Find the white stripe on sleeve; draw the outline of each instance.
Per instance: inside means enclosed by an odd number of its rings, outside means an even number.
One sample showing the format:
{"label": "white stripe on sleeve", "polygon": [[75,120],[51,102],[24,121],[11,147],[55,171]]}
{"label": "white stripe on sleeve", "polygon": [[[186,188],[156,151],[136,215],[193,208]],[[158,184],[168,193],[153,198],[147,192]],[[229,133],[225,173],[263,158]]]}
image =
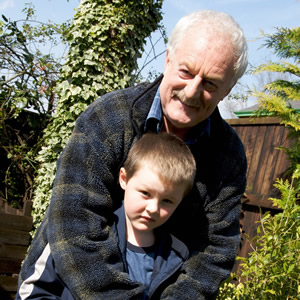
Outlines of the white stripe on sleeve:
{"label": "white stripe on sleeve", "polygon": [[34,288],[34,285],[36,281],[38,281],[45,269],[47,260],[50,254],[50,247],[48,242],[43,252],[36,262],[35,265],[34,272],[31,276],[24,280],[20,287],[19,292],[20,298],[23,300],[27,299],[31,294]]}

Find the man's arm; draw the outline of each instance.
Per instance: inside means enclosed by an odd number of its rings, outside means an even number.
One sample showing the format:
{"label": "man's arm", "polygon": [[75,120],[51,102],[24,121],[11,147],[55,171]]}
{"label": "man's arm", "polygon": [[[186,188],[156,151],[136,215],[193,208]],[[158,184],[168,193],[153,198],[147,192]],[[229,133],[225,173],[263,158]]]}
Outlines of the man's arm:
{"label": "man's arm", "polygon": [[[239,221],[241,204],[240,200],[244,192],[246,183],[246,170],[247,166],[246,159],[242,145],[237,152],[229,154],[227,159],[211,155],[211,159],[215,158],[215,169],[213,166],[214,163],[210,163],[211,175],[207,174],[207,168],[204,172],[204,176],[219,177],[212,186],[208,187],[199,183],[196,184],[199,192],[197,198],[197,193],[193,193],[191,197],[200,203],[203,201],[203,208],[202,217],[198,212],[198,217],[195,217],[197,206],[187,205],[189,209],[184,215],[190,215],[190,219],[183,220],[181,215],[182,235],[188,235],[189,240],[193,240],[190,244],[191,257],[187,260],[177,281],[166,289],[162,295],[161,299],[215,299],[220,283],[228,277],[233,266],[236,256],[240,240],[240,234]],[[214,197],[209,196],[209,190],[214,190],[214,185],[217,193]],[[204,160],[208,160],[207,155],[202,162],[202,166],[205,170]],[[216,171],[223,173],[221,177]],[[189,223],[188,227],[184,225],[187,221]],[[237,147],[240,143],[237,139]]]}
{"label": "man's arm", "polygon": [[[143,292],[141,286],[131,281],[127,273],[123,272],[123,268],[115,235],[111,231],[113,211],[112,197],[119,197],[117,182],[118,169],[129,142],[124,140],[129,131],[130,124],[126,124],[121,115],[113,115],[113,111],[122,110],[117,106],[122,104],[108,100],[107,105],[99,110],[99,106],[94,105],[78,119],[75,129],[69,141],[58,162],[58,169],[49,210],[48,237],[52,255],[59,275],[76,299],[137,299]],[[123,200],[114,198],[114,202]]]}

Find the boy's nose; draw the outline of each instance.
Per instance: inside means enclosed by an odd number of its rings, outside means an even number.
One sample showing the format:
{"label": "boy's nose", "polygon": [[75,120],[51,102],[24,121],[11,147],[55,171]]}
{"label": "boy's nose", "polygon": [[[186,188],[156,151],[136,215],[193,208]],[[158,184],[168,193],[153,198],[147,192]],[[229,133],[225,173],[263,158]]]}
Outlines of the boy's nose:
{"label": "boy's nose", "polygon": [[147,212],[152,213],[150,214],[154,214],[158,212],[158,201],[154,199],[152,200],[147,200],[149,201],[146,208]]}

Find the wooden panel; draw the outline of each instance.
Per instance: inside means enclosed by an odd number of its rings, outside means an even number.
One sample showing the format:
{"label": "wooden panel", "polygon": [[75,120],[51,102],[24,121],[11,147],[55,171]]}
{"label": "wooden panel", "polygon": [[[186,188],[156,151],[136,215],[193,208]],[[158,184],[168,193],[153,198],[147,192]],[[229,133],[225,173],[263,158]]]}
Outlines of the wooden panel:
{"label": "wooden panel", "polygon": [[[252,240],[256,235],[257,231],[257,227],[259,226],[260,215],[260,211],[258,207],[253,206],[243,205],[243,210],[241,219],[240,224],[241,222],[241,239],[240,248],[238,252],[238,256],[247,258],[255,245],[255,244]],[[241,262],[242,261],[236,260],[232,272],[237,273],[239,269]]]}
{"label": "wooden panel", "polygon": [[[245,232],[248,236],[253,237],[256,235],[258,224],[259,219],[260,221],[260,214],[259,216],[260,210],[256,207],[249,207],[245,209],[245,205],[244,207],[244,217],[241,222],[243,232]],[[244,248],[243,246],[239,254],[239,255],[243,257],[248,257],[248,250],[251,249],[250,243],[246,236],[242,234],[242,243],[244,243]]]}
{"label": "wooden panel", "polygon": [[283,131],[282,131],[280,126],[272,126],[273,132],[272,138],[270,141],[269,145],[266,145],[265,151],[266,157],[267,155],[266,166],[263,181],[259,184],[261,185],[260,190],[258,188],[257,192],[263,195],[270,195],[270,190],[271,192],[276,177],[274,173],[275,168],[278,161],[278,158],[280,150],[276,149],[277,147],[281,145]]}
{"label": "wooden panel", "polygon": [[30,232],[32,228],[32,217],[26,216],[19,216],[15,215],[7,214],[0,213],[0,227],[10,229],[21,230]]}
{"label": "wooden panel", "polygon": [[21,245],[27,246],[29,244],[30,238],[30,234],[28,231],[24,231],[8,229],[1,227],[0,228],[0,244],[4,244]]}
{"label": "wooden panel", "polygon": [[227,119],[226,122],[227,122],[232,126],[255,125],[259,125],[274,124],[280,124],[280,119],[276,117],[270,117],[258,118],[250,117],[252,118],[247,118],[231,119]]}
{"label": "wooden panel", "polygon": [[6,244],[1,244],[0,247],[0,258],[5,258],[12,259],[14,258],[23,260],[27,251],[27,246],[14,245]]}
{"label": "wooden panel", "polygon": [[[279,120],[275,118],[265,118],[261,119],[247,119],[229,120],[229,124],[235,129],[244,145],[248,163],[247,176],[247,188],[244,196],[242,200],[242,206],[243,210],[242,214],[241,225],[242,238],[240,248],[238,255],[242,257],[247,257],[252,250],[252,246],[246,236],[249,236],[250,242],[256,236],[260,218],[262,213],[269,211],[274,214],[280,211],[269,199],[271,197],[279,197],[278,192],[273,185],[276,178],[282,178],[290,164],[285,153],[275,148],[282,146],[289,148],[292,141],[287,137],[288,133],[288,129],[284,126],[280,124]],[[238,272],[240,262],[236,261],[233,271]]]}
{"label": "wooden panel", "polygon": [[16,259],[0,258],[0,274],[18,274],[20,270],[23,259]]}
{"label": "wooden panel", "polygon": [[270,145],[274,135],[274,127],[272,126],[265,126],[266,130],[265,132],[264,139],[261,141],[262,143],[261,151],[256,154],[259,156],[258,168],[257,169],[255,181],[253,185],[253,191],[257,193],[258,194],[263,194],[261,190],[262,185],[264,181],[264,178],[266,171],[270,166],[268,166],[268,161],[270,150]]}
{"label": "wooden panel", "polygon": [[[247,173],[247,177],[249,177],[250,167],[252,163],[252,158],[255,157],[256,147],[256,139],[258,135],[258,131],[259,127],[257,126],[247,126],[246,129],[245,135],[242,140],[243,143],[245,148],[245,151],[247,159],[248,166]],[[249,183],[249,178],[248,181]]]}
{"label": "wooden panel", "polygon": [[291,142],[287,137],[288,129],[284,126],[279,124],[278,118],[267,118],[267,120],[257,119],[229,120],[229,122],[240,137],[244,145],[248,163],[247,176],[247,192],[252,194],[264,196],[271,196],[276,195],[276,190],[273,186],[275,179],[282,176],[282,174],[289,168],[289,163],[286,159],[285,154],[276,148],[283,145],[289,146]]}
{"label": "wooden panel", "polygon": [[[283,178],[285,177],[285,173],[288,169],[290,165],[287,155],[284,151],[279,151],[279,153],[275,168],[274,169],[274,178]],[[288,139],[288,130],[286,129],[287,130],[283,130],[282,136],[282,140],[280,145],[277,146],[287,147],[288,148],[291,144],[291,140]]]}
{"label": "wooden panel", "polygon": [[277,210],[279,209],[275,206],[273,206],[273,202],[269,200],[269,197],[260,195],[252,194],[246,192],[243,197],[242,200],[242,204],[263,208],[275,210]]}
{"label": "wooden panel", "polygon": [[5,290],[6,291],[11,292],[16,290],[17,282],[18,281],[17,277],[13,277],[9,276],[0,275],[0,284],[1,288]]}
{"label": "wooden panel", "polygon": [[[257,134],[253,148],[251,162],[248,166],[247,186],[247,190],[250,192],[255,192],[255,185],[257,178],[260,166],[260,154],[262,150],[263,144],[263,140],[265,139],[266,127],[259,127],[257,133]],[[246,148],[249,145],[245,145]]]}

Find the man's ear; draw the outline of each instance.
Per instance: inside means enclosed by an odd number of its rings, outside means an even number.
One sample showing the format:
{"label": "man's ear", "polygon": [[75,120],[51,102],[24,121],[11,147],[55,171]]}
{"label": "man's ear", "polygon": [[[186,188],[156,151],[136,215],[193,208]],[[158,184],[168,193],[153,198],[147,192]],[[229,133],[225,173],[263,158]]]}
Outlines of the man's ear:
{"label": "man's ear", "polygon": [[127,181],[126,175],[126,171],[123,166],[120,170],[119,175],[119,182],[122,189],[124,190],[126,189]]}
{"label": "man's ear", "polygon": [[168,48],[166,51],[166,54],[164,66],[164,72],[168,66],[168,65],[170,62],[170,53]]}

